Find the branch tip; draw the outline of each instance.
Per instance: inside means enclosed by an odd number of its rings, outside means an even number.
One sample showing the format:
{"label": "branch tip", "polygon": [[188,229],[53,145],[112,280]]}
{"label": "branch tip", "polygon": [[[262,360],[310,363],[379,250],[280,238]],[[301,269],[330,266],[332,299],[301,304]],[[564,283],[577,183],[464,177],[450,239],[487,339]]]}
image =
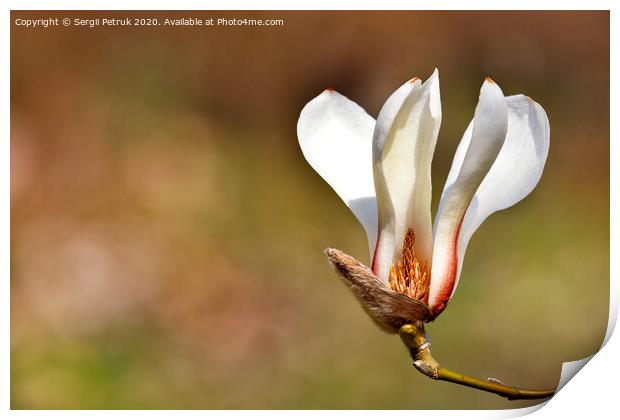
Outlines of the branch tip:
{"label": "branch tip", "polygon": [[432,379],[446,381],[496,394],[511,400],[538,399],[544,399],[552,397],[556,391],[555,389],[540,390],[529,390],[505,385],[495,378],[489,378],[486,380],[482,380],[458,373],[441,366],[433,357],[430,352],[430,346],[425,334],[423,324],[421,325],[404,325],[400,328],[399,333],[402,340],[408,349],[414,361],[414,365],[418,371]]}

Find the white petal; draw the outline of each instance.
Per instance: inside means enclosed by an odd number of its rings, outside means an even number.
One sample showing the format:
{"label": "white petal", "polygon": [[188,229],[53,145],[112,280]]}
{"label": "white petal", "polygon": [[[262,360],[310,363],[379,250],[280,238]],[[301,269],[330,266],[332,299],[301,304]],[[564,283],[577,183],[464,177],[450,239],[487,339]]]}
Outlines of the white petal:
{"label": "white petal", "polygon": [[[548,154],[550,134],[549,123],[544,109],[538,104],[524,95],[515,95],[506,98],[508,109],[508,129],[505,142],[496,160],[475,194],[463,220],[458,240],[457,272],[451,296],[456,288],[462,267],[462,263],[468,242],[473,234],[485,219],[494,212],[510,207],[525,198],[534,188],[540,180]],[[469,135],[465,135],[458,149],[446,184],[445,195],[463,163],[464,153],[468,146],[471,136],[470,124]]]}
{"label": "white petal", "polygon": [[304,157],[320,176],[331,186],[347,205],[365,229],[367,236],[371,255],[373,255],[377,234],[377,212],[372,167],[372,138],[375,121],[358,105],[344,96],[332,90],[326,90],[307,104],[301,112],[297,127],[298,138]]}
{"label": "white petal", "polygon": [[413,79],[401,86],[388,100],[382,109],[377,120],[373,140],[373,162],[379,219],[379,236],[372,267],[377,276],[383,281],[387,281],[390,266],[396,263],[401,254],[403,237],[408,228],[412,228],[416,235],[415,251],[421,263],[430,266],[432,250],[431,195],[431,162],[441,122],[441,110],[438,73],[436,69],[432,76],[423,84],[417,79]]}
{"label": "white petal", "polygon": [[[498,85],[486,78],[480,92],[480,96],[473,121],[466,131],[455,157],[461,161],[458,169],[451,169],[451,173],[442,195],[434,227],[434,242],[429,301],[430,310],[435,316],[444,309],[451,296],[457,281],[460,262],[458,258],[459,250],[457,242],[465,214],[478,188],[494,163],[504,143],[508,126],[508,108],[502,92]],[[453,174],[458,170],[458,176]]]}

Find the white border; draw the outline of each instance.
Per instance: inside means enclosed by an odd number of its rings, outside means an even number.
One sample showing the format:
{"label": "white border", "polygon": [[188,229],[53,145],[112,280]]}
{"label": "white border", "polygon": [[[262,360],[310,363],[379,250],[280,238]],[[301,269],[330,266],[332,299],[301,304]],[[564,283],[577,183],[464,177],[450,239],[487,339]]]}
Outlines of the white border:
{"label": "white border", "polygon": [[[611,75],[618,73],[618,39],[618,10],[613,1],[591,0],[586,2],[566,0],[560,3],[546,0],[523,0],[518,2],[478,1],[426,1],[406,2],[390,0],[375,2],[363,0],[347,3],[330,0],[299,1],[267,0],[260,3],[239,0],[211,2],[185,0],[165,1],[159,0],[143,3],[127,0],[96,1],[70,0],[52,2],[10,0],[5,2],[0,46],[4,64],[1,69],[3,98],[0,119],[4,133],[0,151],[0,191],[2,198],[0,209],[0,272],[4,274],[1,292],[0,311],[0,403],[3,411],[8,410],[10,403],[9,391],[10,287],[9,279],[10,265],[10,181],[10,141],[10,100],[9,93],[10,83],[9,52],[10,10],[245,10],[390,10],[409,9],[413,6],[418,10],[564,10],[611,10]],[[617,220],[611,217],[611,267],[610,319],[603,349],[592,358],[575,379],[571,380],[544,408],[532,414],[532,418],[579,418],[585,415],[606,418],[617,411],[617,383],[611,379],[620,376],[620,363],[615,355],[619,353],[620,345],[617,336],[612,336],[618,313],[618,236],[619,232]],[[210,411],[207,416],[224,419],[236,418],[240,415],[273,419],[289,419],[291,415],[301,418],[331,417],[368,418],[384,417],[397,418],[440,418],[453,417],[477,419],[514,417],[535,411],[541,405],[535,408],[497,411],[418,411],[414,413],[362,411],[335,412],[325,411],[256,411]],[[618,193],[620,147],[617,138],[617,119],[611,118],[611,159],[611,214],[619,214]],[[107,418],[113,413],[105,411],[11,411],[11,417],[30,418],[41,415],[52,418],[81,418],[85,417]],[[198,411],[116,411],[112,415],[123,417],[146,416],[153,418],[183,417],[204,419],[205,413]],[[611,78],[611,116],[617,115],[618,84]],[[583,364],[583,360],[566,365],[563,374]],[[559,3],[564,9],[557,9]]]}
{"label": "white border", "polygon": [[[557,2],[548,0],[527,0],[517,1],[477,0],[473,1],[443,0],[430,1],[426,0],[411,1],[385,0],[378,1],[364,0],[349,1],[343,0],[299,0],[294,2],[283,0],[264,0],[260,2],[249,0],[209,1],[191,0],[180,0],[176,1],[154,0],[149,2],[114,0],[107,1],[95,0],[87,2],[80,0],[60,0],[52,2],[32,0],[7,0],[9,9],[18,10],[344,10],[608,10],[613,9],[614,0],[591,0],[587,1],[569,0],[562,1],[562,8],[557,8]],[[50,3],[54,6],[45,7],[45,3]]]}

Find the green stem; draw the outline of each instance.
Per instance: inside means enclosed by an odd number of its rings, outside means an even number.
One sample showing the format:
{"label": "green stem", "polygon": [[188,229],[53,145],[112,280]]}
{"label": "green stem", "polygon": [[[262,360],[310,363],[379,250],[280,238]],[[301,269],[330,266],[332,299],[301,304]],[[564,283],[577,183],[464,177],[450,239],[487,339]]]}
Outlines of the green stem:
{"label": "green stem", "polygon": [[442,366],[435,360],[431,354],[429,344],[425,336],[424,327],[422,323],[417,323],[416,325],[408,324],[402,326],[399,331],[402,340],[409,350],[414,362],[415,368],[425,375],[433,379],[446,381],[481,390],[499,395],[510,400],[525,399],[538,399],[549,398],[553,396],[556,390],[554,389],[542,390],[528,390],[509,386],[496,382],[474,378],[450,370]]}

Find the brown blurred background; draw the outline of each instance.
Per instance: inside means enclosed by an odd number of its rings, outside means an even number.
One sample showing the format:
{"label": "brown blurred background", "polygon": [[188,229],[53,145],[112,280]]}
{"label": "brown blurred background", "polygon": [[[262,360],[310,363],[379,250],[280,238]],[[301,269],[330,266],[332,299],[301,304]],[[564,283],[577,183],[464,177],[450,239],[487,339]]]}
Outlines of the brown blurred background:
{"label": "brown blurred background", "polygon": [[365,234],[339,198],[304,161],[296,140],[296,120],[304,104],[330,85],[376,115],[389,94],[411,76],[426,78],[439,67],[444,117],[433,165],[435,207],[456,146],[473,113],[482,77],[491,76],[507,94],[526,93],[545,107],[551,123],[551,147],[543,179],[533,194],[517,206],[490,217],[470,242],[458,290],[447,311],[428,328],[436,358],[453,369],[525,387],[555,387],[563,362],[588,356],[599,348],[607,324],[609,271],[609,14],[605,12],[125,12],[13,12],[10,19],[45,17],[209,17],[285,19],[284,27],[146,28],[11,28],[11,204],[12,256],[11,402],[13,408],[512,408],[528,405],[446,383],[435,383],[416,372],[398,338],[383,334],[372,324],[329,267],[321,250],[334,245],[368,262]]}

